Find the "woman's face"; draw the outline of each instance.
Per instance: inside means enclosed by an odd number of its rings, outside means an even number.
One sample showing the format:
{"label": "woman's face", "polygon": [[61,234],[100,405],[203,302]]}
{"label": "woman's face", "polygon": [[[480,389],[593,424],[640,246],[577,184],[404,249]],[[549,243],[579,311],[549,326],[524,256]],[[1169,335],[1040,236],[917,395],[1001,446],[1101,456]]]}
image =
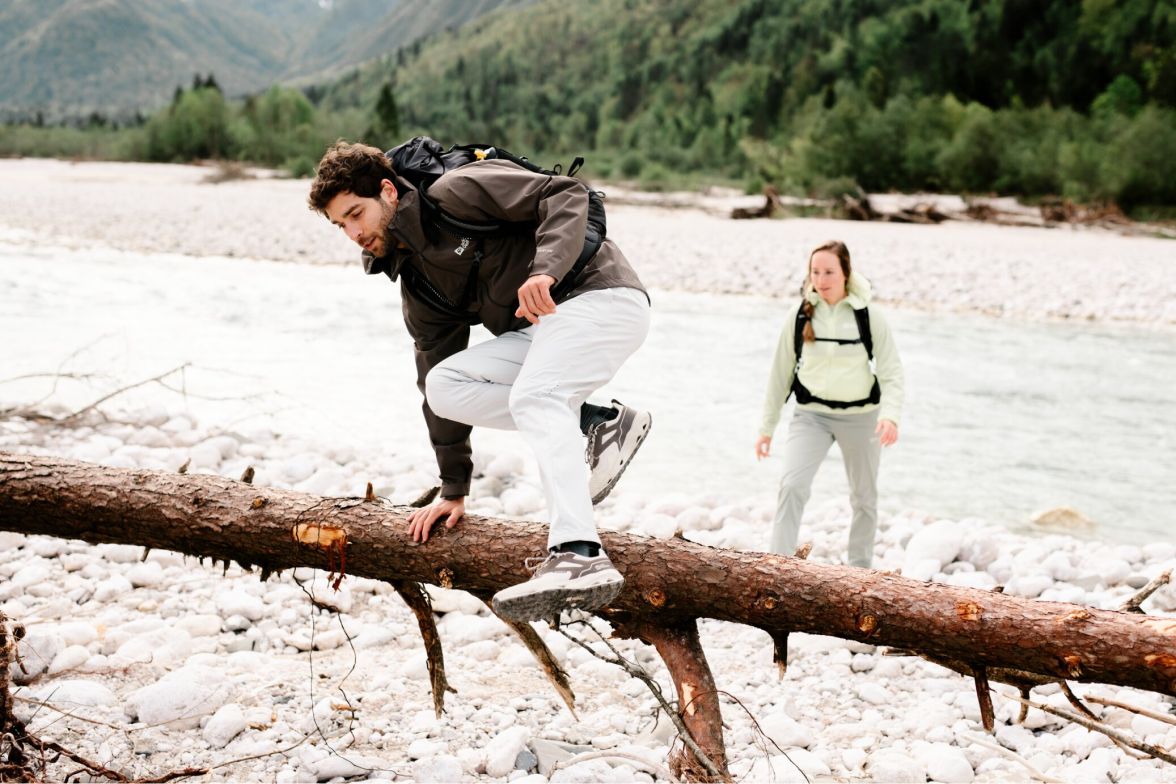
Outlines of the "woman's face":
{"label": "woman's face", "polygon": [[840,260],[833,251],[823,250],[815,253],[810,260],[810,281],[820,297],[828,304],[832,305],[837,303],[847,295],[846,284],[846,277],[842,269]]}

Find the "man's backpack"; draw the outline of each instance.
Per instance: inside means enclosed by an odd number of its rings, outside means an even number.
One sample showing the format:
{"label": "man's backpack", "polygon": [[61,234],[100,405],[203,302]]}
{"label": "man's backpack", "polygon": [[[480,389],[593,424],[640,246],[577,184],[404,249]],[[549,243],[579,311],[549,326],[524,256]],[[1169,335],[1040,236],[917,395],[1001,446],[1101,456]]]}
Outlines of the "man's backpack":
{"label": "man's backpack", "polygon": [[[428,188],[443,174],[475,161],[489,159],[507,160],[532,172],[548,175],[562,174],[560,165],[551,170],[542,168],[524,157],[517,156],[499,147],[479,144],[453,145],[447,150],[438,142],[428,136],[418,136],[385,152],[394,170],[417,189],[422,209],[422,222],[426,233],[434,237],[439,231],[478,242],[487,239],[534,231],[537,224],[500,221],[476,222],[460,220],[442,210],[428,195]],[[585,240],[582,251],[570,270],[550,292],[556,300],[571,289],[579,275],[595,255],[606,237],[606,219],[602,194],[585,186],[588,194],[588,216]],[[583,158],[577,156],[568,169],[567,176],[574,176],[584,163]],[[475,265],[480,261],[480,246],[474,252]],[[476,267],[471,274],[477,276]]]}
{"label": "man's backpack", "polygon": [[[799,381],[799,367],[804,344],[804,330],[806,322],[810,320],[802,304],[798,309],[793,331],[794,347],[796,358],[792,386],[790,392],[796,395],[797,404],[818,403],[834,409],[852,408],[880,402],[881,397],[880,386],[876,375],[869,397],[856,401],[834,401],[816,397]],[[816,342],[833,342],[843,345],[862,344],[867,354],[868,361],[873,362],[873,343],[868,308],[862,308],[853,310],[860,337],[856,339],[823,338],[815,337]]]}

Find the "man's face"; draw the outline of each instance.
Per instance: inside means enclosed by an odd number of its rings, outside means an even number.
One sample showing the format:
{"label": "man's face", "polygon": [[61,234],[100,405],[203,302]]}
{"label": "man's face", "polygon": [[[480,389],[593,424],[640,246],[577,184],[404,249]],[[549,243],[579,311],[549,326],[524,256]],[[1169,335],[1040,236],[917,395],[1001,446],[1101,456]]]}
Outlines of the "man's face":
{"label": "man's face", "polygon": [[397,204],[396,188],[390,180],[382,180],[380,193],[374,197],[361,197],[349,191],[340,192],[328,202],[325,208],[326,215],[333,224],[342,228],[350,239],[378,258],[386,255],[387,249],[386,231],[394,216]]}

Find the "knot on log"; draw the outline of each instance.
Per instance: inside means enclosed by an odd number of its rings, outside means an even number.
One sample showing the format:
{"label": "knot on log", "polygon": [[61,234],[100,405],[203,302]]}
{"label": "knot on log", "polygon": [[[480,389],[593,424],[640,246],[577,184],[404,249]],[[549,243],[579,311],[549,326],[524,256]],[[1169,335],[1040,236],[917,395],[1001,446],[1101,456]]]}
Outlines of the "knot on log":
{"label": "knot on log", "polygon": [[858,630],[867,636],[873,634],[878,629],[878,622],[875,616],[867,613],[858,616],[856,623]]}
{"label": "knot on log", "polygon": [[1066,671],[1070,677],[1075,678],[1081,677],[1083,673],[1081,657],[1075,654],[1071,654],[1063,657],[1063,663]]}
{"label": "knot on log", "polygon": [[1163,653],[1159,654],[1148,654],[1143,658],[1147,666],[1171,672],[1176,674],[1176,655]]}
{"label": "knot on log", "polygon": [[1077,609],[1057,618],[1059,623],[1074,623],[1087,620],[1092,617],[1089,611],[1082,609]]}
{"label": "knot on log", "polygon": [[758,604],[762,609],[769,610],[773,610],[778,604],[778,600],[774,596],[768,595],[760,598]]}
{"label": "knot on log", "polygon": [[267,500],[262,497],[255,497],[250,504],[251,508],[255,510],[260,509],[267,504]]}
{"label": "knot on log", "polygon": [[453,579],[454,575],[451,569],[447,568],[443,568],[438,571],[438,584],[443,588],[448,589],[452,589],[454,584]]}
{"label": "knot on log", "polygon": [[327,553],[327,569],[332,577],[336,572],[336,558],[338,562],[337,575],[331,583],[333,589],[337,591],[345,574],[346,558],[346,548],[349,544],[346,530],[340,527],[310,523],[299,523],[292,527],[292,537],[295,542],[306,546],[317,547]]}
{"label": "knot on log", "polygon": [[956,603],[956,609],[957,615],[961,620],[974,622],[981,620],[983,613],[983,609],[978,605],[971,602],[962,601]]}
{"label": "knot on log", "polygon": [[649,604],[655,607],[660,608],[664,606],[667,598],[665,593],[660,589],[651,589],[644,594],[643,597]]}

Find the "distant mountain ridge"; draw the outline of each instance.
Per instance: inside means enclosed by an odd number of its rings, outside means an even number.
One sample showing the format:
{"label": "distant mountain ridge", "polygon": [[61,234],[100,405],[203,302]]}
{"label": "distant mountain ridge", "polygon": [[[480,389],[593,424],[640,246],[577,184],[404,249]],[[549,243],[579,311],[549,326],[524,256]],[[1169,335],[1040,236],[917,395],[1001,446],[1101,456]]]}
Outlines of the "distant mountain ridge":
{"label": "distant mountain ridge", "polygon": [[431,33],[454,28],[501,7],[529,5],[531,0],[137,0],[7,0],[0,7],[0,119],[30,118],[39,113],[47,120],[85,117],[94,112],[115,117],[151,112],[168,102],[176,87],[190,85],[195,74],[212,75],[229,97],[257,92],[277,82],[320,80],[363,62],[380,57]]}

